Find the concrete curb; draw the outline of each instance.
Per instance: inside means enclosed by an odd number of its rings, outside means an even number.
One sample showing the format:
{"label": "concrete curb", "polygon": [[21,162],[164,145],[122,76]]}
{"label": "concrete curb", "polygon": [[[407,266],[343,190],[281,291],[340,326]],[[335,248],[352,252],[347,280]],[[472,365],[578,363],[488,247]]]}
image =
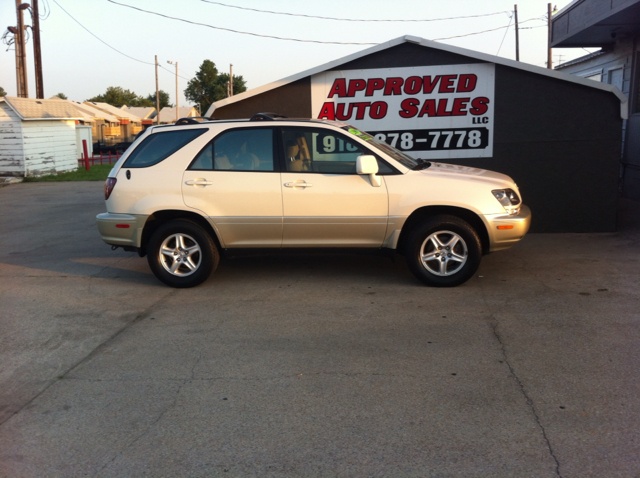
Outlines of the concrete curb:
{"label": "concrete curb", "polygon": [[13,184],[21,183],[22,182],[24,178],[20,177],[0,177],[0,187],[7,186]]}

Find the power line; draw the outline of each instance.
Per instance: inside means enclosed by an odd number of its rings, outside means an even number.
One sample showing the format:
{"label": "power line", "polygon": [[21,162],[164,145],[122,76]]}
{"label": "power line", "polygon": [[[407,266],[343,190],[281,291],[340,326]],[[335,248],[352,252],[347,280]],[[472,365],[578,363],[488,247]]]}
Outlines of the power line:
{"label": "power line", "polygon": [[[481,31],[477,32],[473,32],[471,33],[448,37],[432,39],[432,41],[435,41],[451,39],[464,37],[471,36],[484,33],[500,30],[504,28],[508,29],[511,25],[511,19],[509,25]],[[540,20],[537,18],[532,18],[518,23],[521,24],[526,23],[531,21]],[[531,28],[537,28],[535,27],[528,27]],[[525,29],[524,27],[520,29]]]}
{"label": "power line", "polygon": [[[107,0],[108,2],[135,10],[165,18],[214,29],[226,31],[241,34],[287,41],[292,41],[310,43],[328,44],[349,45],[378,45],[378,43],[364,43],[342,42],[331,42],[312,40],[307,40],[267,35],[263,35],[255,33],[230,29],[192,21],[143,9],[111,0]],[[510,20],[509,25],[491,29],[466,34],[447,37],[432,39],[434,41],[465,37],[503,29],[504,28],[509,28],[511,22]],[[531,19],[520,23],[524,23],[537,19]]]}
{"label": "power line", "polygon": [[167,15],[156,12],[146,10],[136,7],[111,0],[106,0],[109,2],[118,5],[154,15],[191,24],[203,26],[209,28],[241,34],[273,39],[311,43],[329,44],[350,45],[375,45],[378,43],[362,43],[340,42],[331,42],[312,40],[306,40],[257,34],[255,33],[230,29],[192,21]]}
{"label": "power line", "polygon": [[43,12],[44,13],[40,14],[40,18],[44,21],[45,20],[47,20],[50,15],[51,11],[50,5],[48,4],[48,0],[44,0],[42,6],[43,4]]}
{"label": "power line", "polygon": [[[241,34],[291,41],[306,42],[328,44],[355,45],[376,45],[376,43],[357,43],[335,42],[327,42],[311,40],[305,40],[272,36],[234,30],[191,21],[146,10],[117,2],[113,0],[106,0],[111,3],[170,19],[210,28],[228,31]],[[102,43],[118,53],[128,58],[141,63],[155,66],[155,63],[147,62],[133,57],[117,49],[97,36],[74,17],[59,4],[57,0],[51,0],[57,5],[72,19],[86,31]],[[442,38],[436,38],[431,41],[435,41],[458,38],[480,34],[498,30],[505,28],[509,28],[511,24],[511,16],[510,18],[509,25],[482,31]],[[159,67],[173,76],[176,74],[160,64]],[[201,0],[226,6],[233,7],[233,6],[207,0]],[[192,79],[179,75],[177,76],[189,82]],[[276,13],[285,15],[296,15],[285,13],[261,11],[268,13]],[[480,15],[474,16],[488,16],[506,12],[491,13],[493,14]],[[320,18],[336,20],[346,20],[348,19],[334,19],[327,17],[318,17]],[[525,23],[529,21],[538,20],[538,18],[533,18],[520,23]],[[447,19],[466,18],[470,17],[452,17]],[[240,7],[236,7],[247,10],[256,10]],[[434,19],[433,21],[440,20],[448,20],[444,18],[442,19]],[[295,16],[308,16],[306,15],[297,15]],[[423,21],[430,21],[432,20],[420,20]],[[348,20],[350,21],[359,21],[357,20]]]}
{"label": "power line", "polygon": [[485,14],[453,17],[428,19],[356,19],[328,17],[300,14],[263,10],[226,4],[224,3],[208,0],[200,0],[203,2],[217,5],[225,7],[270,14],[293,16],[317,19],[337,21],[362,22],[427,22],[459,19],[476,18],[502,14],[508,14],[511,12],[503,11]]}
{"label": "power line", "polygon": [[155,65],[156,64],[143,61],[130,56],[118,50],[117,49],[101,39],[87,28],[81,23],[76,19],[59,4],[57,0],[52,1],[57,5],[70,17],[79,25],[90,34],[107,46],[118,53],[140,63],[151,65]]}
{"label": "power line", "polygon": [[501,42],[498,50],[496,54],[496,56],[498,56],[503,44],[507,34],[510,26],[511,26],[511,21],[513,18],[513,16],[510,16],[510,19],[509,24],[506,29],[505,32],[505,33]]}
{"label": "power line", "polygon": [[[71,18],[79,25],[85,30],[98,40],[113,50],[122,55],[133,60],[144,64],[151,65],[155,66],[155,63],[148,62],[141,60],[135,58],[122,52],[100,38],[92,32],[81,23],[62,7],[56,0],[51,0],[55,3]],[[175,77],[175,73],[166,68],[160,64],[158,66],[170,74]],[[192,79],[177,75],[181,78],[189,81]]]}
{"label": "power line", "polygon": [[474,32],[466,34],[448,37],[438,38],[431,40],[433,41],[437,41],[451,39],[458,38],[480,34],[499,30],[507,28],[508,29],[510,25],[506,25],[508,26],[502,26],[497,28],[485,30],[484,31]]}
{"label": "power line", "polygon": [[[166,68],[161,64],[159,62],[158,66],[162,69],[168,72],[173,76],[176,77],[175,72],[173,72],[170,70]],[[177,74],[178,77],[188,81],[191,81],[191,78],[182,77],[184,76]]]}

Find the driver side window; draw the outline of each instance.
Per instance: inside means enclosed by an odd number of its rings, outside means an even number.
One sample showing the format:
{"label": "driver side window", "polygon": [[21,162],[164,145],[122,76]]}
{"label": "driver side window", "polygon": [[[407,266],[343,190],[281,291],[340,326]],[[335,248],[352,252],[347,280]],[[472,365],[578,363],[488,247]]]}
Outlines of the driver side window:
{"label": "driver side window", "polygon": [[324,173],[335,174],[356,174],[356,160],[359,155],[366,154],[361,146],[340,133],[331,130],[308,128],[283,128],[282,132],[287,171]]}
{"label": "driver side window", "polygon": [[[282,141],[287,172],[301,172],[335,174],[357,174],[356,163],[358,156],[371,153],[349,137],[333,130],[317,128],[282,128]],[[392,171],[385,163],[379,160],[380,173],[384,173]]]}

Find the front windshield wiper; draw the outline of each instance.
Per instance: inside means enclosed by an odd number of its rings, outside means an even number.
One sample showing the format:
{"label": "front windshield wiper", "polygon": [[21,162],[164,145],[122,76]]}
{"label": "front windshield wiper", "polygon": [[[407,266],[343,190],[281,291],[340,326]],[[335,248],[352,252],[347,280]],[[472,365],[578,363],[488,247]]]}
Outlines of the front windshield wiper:
{"label": "front windshield wiper", "polygon": [[418,164],[415,166],[413,168],[414,171],[419,170],[421,170],[429,168],[431,166],[431,162],[427,161],[423,159],[416,159],[417,162],[418,160]]}

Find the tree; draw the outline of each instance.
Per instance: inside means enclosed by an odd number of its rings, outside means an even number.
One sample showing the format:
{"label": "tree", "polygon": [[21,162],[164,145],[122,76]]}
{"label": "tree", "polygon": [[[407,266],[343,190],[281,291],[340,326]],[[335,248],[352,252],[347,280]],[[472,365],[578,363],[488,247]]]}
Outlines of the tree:
{"label": "tree", "polygon": [[86,101],[93,102],[104,102],[116,107],[127,106],[136,107],[143,106],[154,106],[154,103],[145,98],[139,96],[129,90],[125,90],[120,87],[108,87],[106,91],[103,95],[99,95],[89,99]]}
{"label": "tree", "polygon": [[67,100],[68,99],[66,95],[63,93],[58,93],[56,96],[64,100]]}
{"label": "tree", "polygon": [[[189,81],[187,87],[184,92],[186,98],[200,106],[200,112],[204,115],[212,103],[228,96],[227,91],[227,84],[229,81],[229,74],[224,73],[220,74],[212,61],[208,60],[204,60],[194,78]],[[233,90],[234,94],[240,93],[246,91],[246,83],[242,76],[234,76],[233,81]]]}
{"label": "tree", "polygon": [[0,87],[0,97],[5,97],[7,94],[3,87]]}
{"label": "tree", "polygon": [[[159,90],[159,103],[160,109],[167,107],[174,107],[170,102],[170,97],[168,93],[162,90]],[[146,100],[151,101],[154,107],[156,106],[156,96],[155,92],[149,94],[146,98]]]}

